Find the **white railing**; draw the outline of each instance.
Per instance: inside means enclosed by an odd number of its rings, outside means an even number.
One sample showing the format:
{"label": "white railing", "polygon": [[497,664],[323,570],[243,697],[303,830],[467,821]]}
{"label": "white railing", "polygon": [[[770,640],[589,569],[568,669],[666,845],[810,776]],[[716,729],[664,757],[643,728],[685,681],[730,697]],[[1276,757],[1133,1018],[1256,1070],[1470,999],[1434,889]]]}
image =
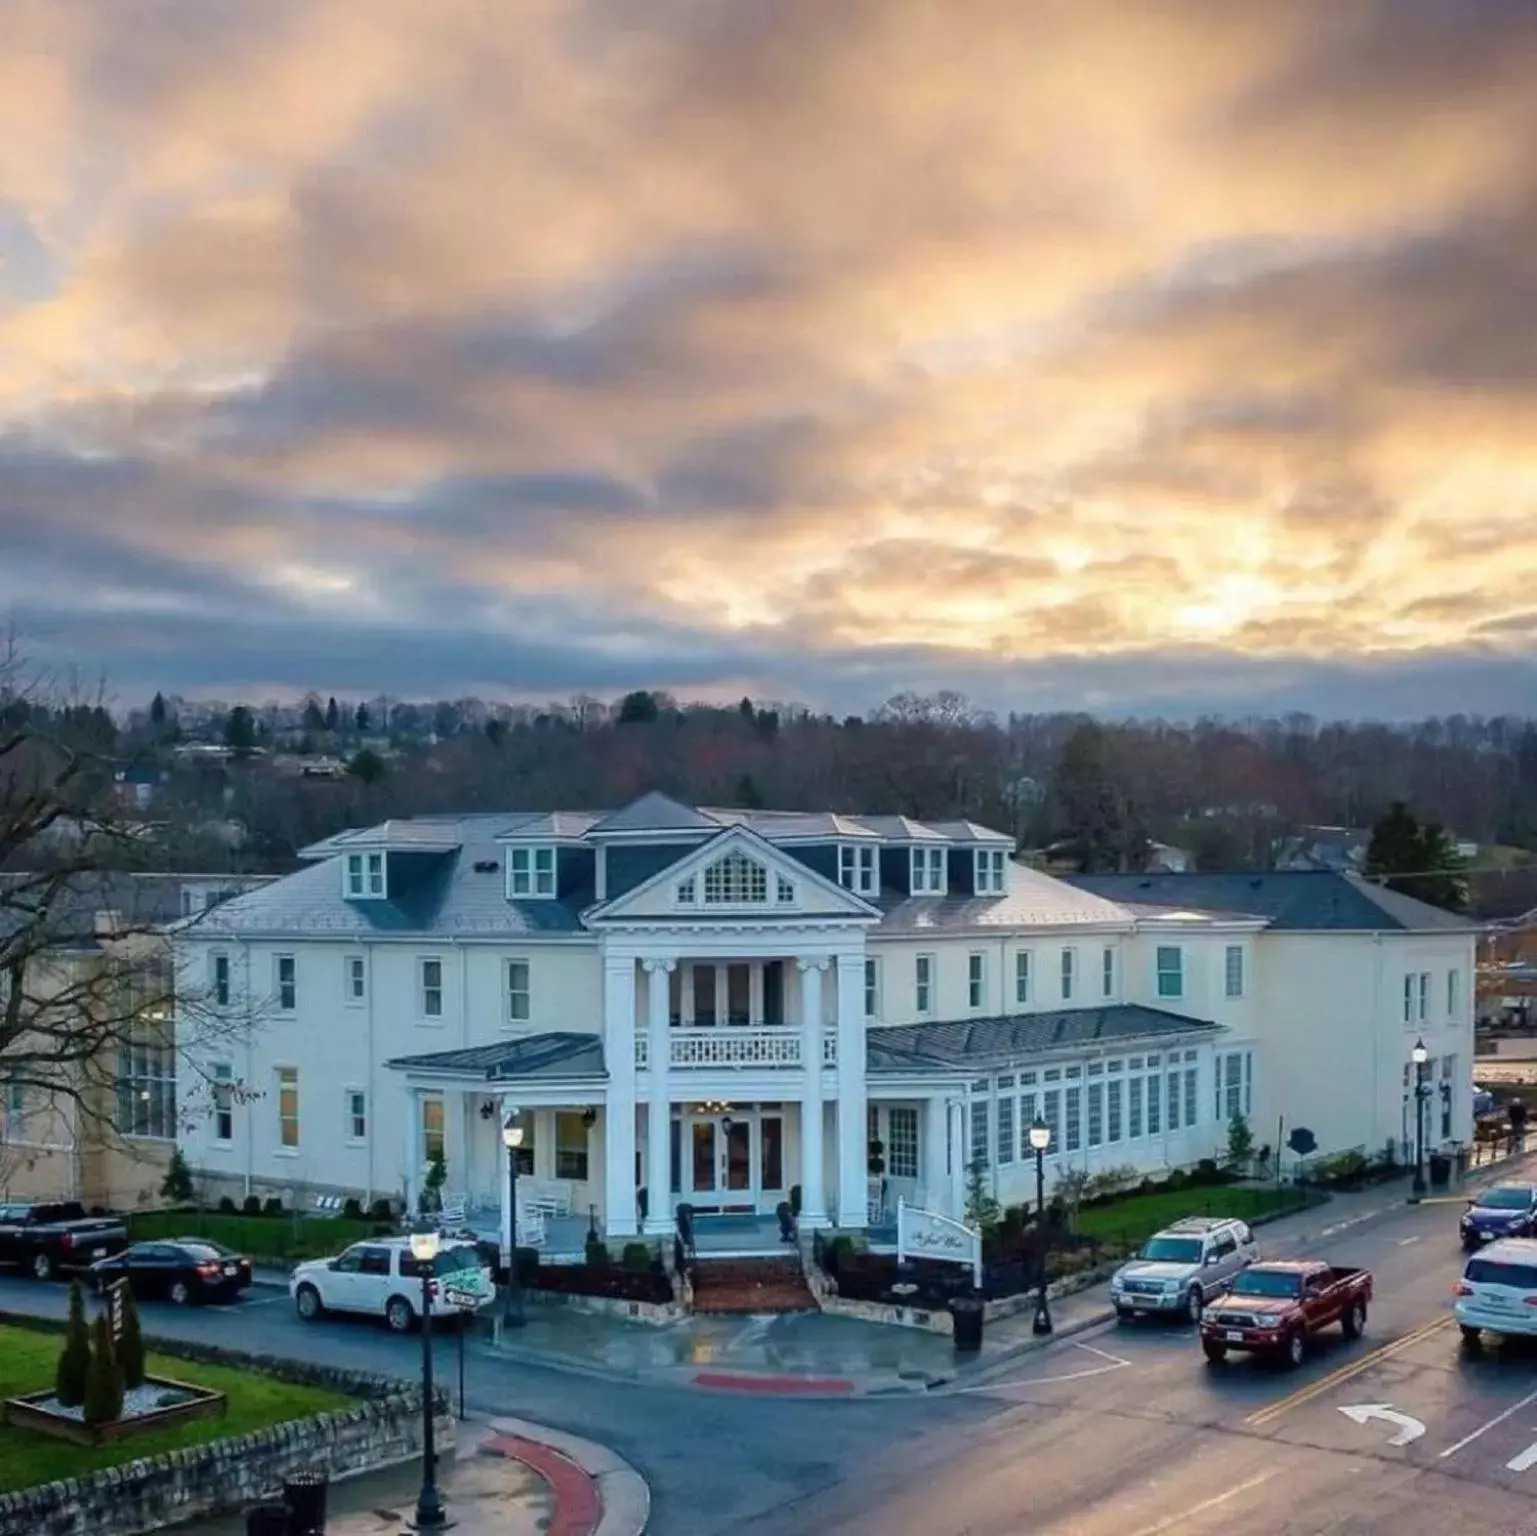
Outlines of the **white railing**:
{"label": "white railing", "polygon": [[670,1065],[676,1067],[751,1066],[797,1067],[802,1064],[801,1031],[797,1028],[766,1027],[760,1028],[721,1027],[701,1029],[674,1029],[669,1031]]}
{"label": "white railing", "polygon": [[824,1066],[835,1066],[837,1062],[837,1033],[835,1028],[824,1032],[822,1043],[822,1062]]}
{"label": "white railing", "polygon": [[635,1066],[643,1069],[648,1067],[650,1058],[649,1049],[649,1036],[642,1032],[636,1034],[634,1038]]}

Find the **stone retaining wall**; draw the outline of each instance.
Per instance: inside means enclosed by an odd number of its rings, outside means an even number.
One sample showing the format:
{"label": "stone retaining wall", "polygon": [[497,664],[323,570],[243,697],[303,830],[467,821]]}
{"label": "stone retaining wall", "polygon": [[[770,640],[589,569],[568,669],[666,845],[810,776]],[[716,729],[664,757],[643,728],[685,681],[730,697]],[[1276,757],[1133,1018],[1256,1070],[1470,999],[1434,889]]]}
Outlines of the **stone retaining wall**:
{"label": "stone retaining wall", "polygon": [[592,1315],[609,1316],[656,1326],[666,1325],[687,1318],[690,1309],[676,1301],[669,1303],[652,1303],[612,1297],[593,1296],[576,1293],[531,1288],[524,1293],[529,1301],[540,1306],[549,1306]]}
{"label": "stone retaining wall", "polygon": [[[146,1339],[151,1350],[164,1355],[269,1374],[296,1383],[330,1388],[358,1397],[357,1405],[273,1426],[268,1429],[156,1455],[83,1477],[0,1494],[0,1536],[131,1536],[213,1513],[237,1511],[280,1493],[284,1479],[300,1472],[322,1472],[333,1478],[413,1459],[421,1454],[422,1401],[420,1388],[393,1379],[174,1341]],[[435,1427],[439,1449],[452,1451],[454,1426],[445,1392],[437,1392]],[[0,1312],[0,1322],[61,1332],[63,1324]]]}

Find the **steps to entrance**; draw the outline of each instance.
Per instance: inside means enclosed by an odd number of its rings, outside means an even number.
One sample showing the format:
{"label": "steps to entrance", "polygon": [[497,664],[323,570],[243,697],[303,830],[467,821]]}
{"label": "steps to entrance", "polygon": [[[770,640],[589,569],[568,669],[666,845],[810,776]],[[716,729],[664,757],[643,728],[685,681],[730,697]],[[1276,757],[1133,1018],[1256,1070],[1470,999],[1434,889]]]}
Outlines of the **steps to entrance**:
{"label": "steps to entrance", "polygon": [[701,1253],[695,1271],[694,1312],[706,1314],[761,1314],[817,1311],[816,1304],[807,1287],[797,1259],[790,1257],[768,1257],[760,1259],[713,1259]]}

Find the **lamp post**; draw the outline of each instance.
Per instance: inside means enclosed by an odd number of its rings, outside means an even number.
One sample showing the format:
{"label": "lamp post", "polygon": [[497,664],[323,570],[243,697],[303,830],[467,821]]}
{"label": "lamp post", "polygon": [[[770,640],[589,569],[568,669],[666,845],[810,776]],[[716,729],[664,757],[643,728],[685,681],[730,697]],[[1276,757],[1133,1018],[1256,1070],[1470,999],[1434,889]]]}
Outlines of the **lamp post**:
{"label": "lamp post", "polygon": [[524,1130],[516,1109],[508,1114],[502,1129],[502,1140],[507,1149],[508,1163],[509,1234],[508,1275],[502,1322],[504,1329],[519,1328],[526,1324],[518,1264],[517,1199],[517,1153],[524,1140]]}
{"label": "lamp post", "polygon": [[1410,1198],[1410,1203],[1418,1203],[1427,1191],[1424,1173],[1424,1118],[1425,1102],[1428,1092],[1425,1080],[1426,1069],[1429,1058],[1429,1052],[1421,1037],[1416,1042],[1410,1055],[1415,1069],[1415,1119],[1416,1139],[1415,1168]]}
{"label": "lamp post", "polygon": [[1044,1191],[1044,1157],[1051,1141],[1051,1127],[1038,1116],[1028,1130],[1029,1145],[1034,1151],[1036,1164],[1037,1220],[1041,1236],[1039,1260],[1037,1304],[1033,1324],[1033,1332],[1037,1335],[1050,1335],[1053,1331],[1047,1295],[1047,1248]]}
{"label": "lamp post", "polygon": [[449,1524],[436,1484],[436,1456],[434,1434],[434,1396],[431,1330],[433,1273],[440,1246],[440,1236],[437,1229],[425,1226],[410,1235],[411,1252],[419,1267],[422,1281],[421,1315],[423,1419],[423,1476],[415,1512],[415,1528],[420,1531],[442,1531]]}

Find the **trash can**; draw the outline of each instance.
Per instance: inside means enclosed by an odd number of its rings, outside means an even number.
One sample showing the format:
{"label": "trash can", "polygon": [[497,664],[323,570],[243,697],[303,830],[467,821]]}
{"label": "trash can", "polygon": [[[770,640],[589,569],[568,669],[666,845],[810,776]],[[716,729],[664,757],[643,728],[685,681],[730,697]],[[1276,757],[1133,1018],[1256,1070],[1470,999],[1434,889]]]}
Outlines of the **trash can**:
{"label": "trash can", "polygon": [[1455,1143],[1454,1148],[1455,1177],[1459,1183],[1465,1179],[1469,1170],[1470,1162],[1470,1152],[1465,1143]]}
{"label": "trash can", "polygon": [[246,1515],[246,1536],[289,1536],[289,1507],[284,1503],[266,1503],[248,1509]]}
{"label": "trash can", "polygon": [[289,1536],[322,1536],[326,1527],[327,1477],[320,1473],[299,1473],[284,1481],[284,1500],[289,1512]]}
{"label": "trash can", "polygon": [[1451,1160],[1442,1152],[1433,1152],[1429,1159],[1429,1174],[1431,1186],[1437,1188],[1445,1188],[1449,1182],[1451,1170]]}
{"label": "trash can", "polygon": [[949,1303],[953,1322],[954,1349],[958,1353],[975,1353],[982,1348],[985,1308],[984,1297],[974,1294],[954,1296]]}

